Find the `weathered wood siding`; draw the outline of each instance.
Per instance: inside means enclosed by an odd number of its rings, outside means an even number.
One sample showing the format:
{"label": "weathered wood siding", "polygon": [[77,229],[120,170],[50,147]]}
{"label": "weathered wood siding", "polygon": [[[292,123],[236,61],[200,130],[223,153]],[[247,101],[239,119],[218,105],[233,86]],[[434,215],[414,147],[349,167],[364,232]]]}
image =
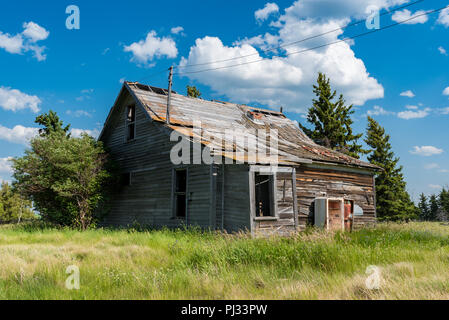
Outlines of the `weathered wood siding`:
{"label": "weathered wood siding", "polygon": [[[126,107],[134,103],[134,99],[128,94],[123,94],[119,99],[116,107],[110,118],[109,122],[102,139],[109,151],[113,159],[119,163],[122,172],[131,172],[131,186],[122,187],[118,193],[114,195],[110,211],[104,221],[104,225],[127,226],[136,222],[142,225],[158,227],[177,227],[186,224],[208,228],[210,224],[209,220],[210,210],[209,204],[210,190],[210,166],[202,165],[174,166],[170,159],[170,151],[175,142],[170,142],[169,135],[170,131],[161,124],[151,121],[145,111],[136,105],[136,139],[126,143]],[[180,167],[187,168],[188,172],[188,192],[187,197],[188,215],[186,220],[174,218],[173,212],[172,189],[173,170]]]}
{"label": "weathered wood siding", "polygon": [[313,223],[313,209],[314,199],[319,196],[338,197],[353,200],[355,204],[360,206],[364,212],[363,216],[354,216],[354,228],[369,224],[375,223],[376,219],[375,212],[375,193],[374,182],[372,173],[348,169],[341,171],[344,169],[332,169],[302,166],[296,169],[296,185],[299,214],[298,216],[300,229],[304,229],[308,223]]}
{"label": "weathered wood siding", "polygon": [[274,197],[276,213],[276,217],[270,218],[259,218],[253,217],[255,232],[258,233],[269,234],[275,232],[275,233],[286,234],[296,231],[297,219],[295,201],[296,200],[295,193],[295,185],[293,168],[289,168],[293,172],[277,172],[274,176]]}

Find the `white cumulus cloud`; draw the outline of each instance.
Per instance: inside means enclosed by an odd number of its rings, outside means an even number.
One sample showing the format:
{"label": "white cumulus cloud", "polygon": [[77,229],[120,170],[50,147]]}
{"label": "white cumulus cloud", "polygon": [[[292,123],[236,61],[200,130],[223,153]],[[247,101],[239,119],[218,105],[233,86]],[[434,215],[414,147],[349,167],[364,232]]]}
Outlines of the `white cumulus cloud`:
{"label": "white cumulus cloud", "polygon": [[82,117],[87,117],[91,118],[92,116],[93,115],[89,112],[84,110],[77,110],[71,111],[73,110],[67,110],[66,113],[67,115],[72,116],[77,118]]}
{"label": "white cumulus cloud", "polygon": [[418,119],[427,117],[430,113],[431,109],[429,108],[427,108],[423,110],[419,110],[414,106],[408,106],[406,107],[408,110],[397,113],[397,116],[402,119],[408,120],[413,119]]}
{"label": "white cumulus cloud", "polygon": [[36,96],[29,95],[22,92],[16,89],[12,89],[8,87],[0,87],[0,107],[6,110],[10,110],[15,112],[21,110],[26,109],[30,109],[32,112],[36,113],[40,111],[39,105],[41,104],[41,100]]}
{"label": "white cumulus cloud", "polygon": [[0,173],[6,173],[10,174],[12,173],[12,169],[11,164],[12,157],[7,157],[5,158],[0,158]]}
{"label": "white cumulus cloud", "polygon": [[[271,107],[283,106],[285,110],[301,113],[306,111],[313,97],[312,86],[316,81],[318,72],[323,72],[330,78],[333,88],[343,95],[349,104],[362,105],[370,99],[384,98],[384,88],[367,70],[362,60],[356,57],[350,43],[343,42],[313,50],[309,48],[337,41],[344,32],[340,30],[310,41],[287,46],[271,55],[261,54],[258,49],[264,50],[319,34],[337,29],[351,20],[351,11],[357,13],[361,6],[360,1],[354,1],[341,20],[336,19],[333,15],[339,13],[328,10],[327,5],[337,10],[344,3],[332,1],[306,1],[297,1],[273,24],[274,32],[235,42],[231,45],[224,44],[218,37],[206,37],[196,40],[195,45],[190,48],[189,55],[181,60],[179,72],[192,72],[207,69],[216,69],[201,73],[191,73],[186,76],[212,88],[215,93],[226,96],[233,101],[241,103],[259,103]],[[182,66],[236,58],[246,56],[243,58],[196,67],[184,68]],[[226,68],[237,63],[238,67]],[[380,1],[384,4],[392,1]],[[315,12],[319,7],[323,10]],[[304,16],[306,11],[310,14]],[[320,13],[325,13],[324,18]]]}
{"label": "white cumulus cloud", "polygon": [[447,57],[447,52],[441,45],[439,48],[438,46],[438,50],[442,55],[446,55]]}
{"label": "white cumulus cloud", "polygon": [[169,37],[164,37],[160,38],[155,31],[150,31],[147,35],[145,39],[140,41],[124,47],[124,52],[130,52],[133,54],[132,61],[144,64],[150,64],[153,59],[163,57],[172,58],[176,58],[178,54],[178,49],[177,49],[175,41]]}
{"label": "white cumulus cloud", "polygon": [[405,10],[395,12],[392,17],[392,20],[399,23],[404,22],[404,24],[423,24],[427,22],[428,21],[428,17],[425,13],[427,12],[423,10],[416,11],[416,12],[412,14],[412,12],[406,9],[403,9]]}
{"label": "white cumulus cloud", "polygon": [[401,93],[400,92],[400,96],[403,96],[411,98],[415,97],[415,94],[410,90],[406,90],[408,91],[405,91]]}
{"label": "white cumulus cloud", "polygon": [[21,54],[23,49],[23,39],[21,35],[17,35],[13,36],[7,33],[2,33],[0,30],[0,47],[9,53],[16,54]]}
{"label": "white cumulus cloud", "polygon": [[0,125],[0,140],[2,140],[17,144],[28,145],[30,139],[35,137],[38,133],[38,129],[36,128],[25,127],[21,125],[18,125],[11,129]]}
{"label": "white cumulus cloud", "polygon": [[372,110],[368,110],[367,113],[368,116],[373,116],[386,115],[390,115],[395,113],[393,112],[388,111],[383,108],[379,106],[374,106]]}
{"label": "white cumulus cloud", "polygon": [[449,96],[449,87],[446,87],[443,91],[443,95]]}
{"label": "white cumulus cloud", "polygon": [[446,27],[449,27],[449,8],[445,8],[447,9],[442,10],[439,15],[437,22],[437,23],[441,24]]}
{"label": "white cumulus cloud", "polygon": [[279,12],[279,8],[277,4],[275,3],[265,3],[267,4],[263,7],[265,8],[260,9],[255,12],[255,16],[256,20],[260,21],[264,21],[265,20],[272,14]]}
{"label": "white cumulus cloud", "polygon": [[82,134],[85,133],[95,138],[98,138],[100,131],[97,129],[92,130],[86,129],[82,129],[73,128],[70,132],[72,136],[73,137],[77,138],[81,137]]}
{"label": "white cumulus cloud", "polygon": [[37,45],[37,42],[47,39],[50,33],[46,29],[35,23],[31,21],[23,23],[24,32],[14,35],[14,36],[7,33],[0,32],[0,47],[6,51],[13,54],[22,54],[25,52],[31,51],[36,59],[39,61],[42,61],[46,59],[46,55],[44,53],[46,47]]}
{"label": "white cumulus cloud", "polygon": [[171,32],[172,34],[176,34],[176,35],[181,33],[185,30],[184,29],[182,26],[179,26],[171,28]]}
{"label": "white cumulus cloud", "polygon": [[445,150],[432,146],[414,146],[410,153],[421,156],[429,157],[430,156],[442,154],[444,151]]}
{"label": "white cumulus cloud", "polygon": [[31,42],[35,42],[40,41],[47,39],[50,33],[44,28],[33,22],[23,23],[24,32],[23,30],[23,35],[28,38],[29,38]]}

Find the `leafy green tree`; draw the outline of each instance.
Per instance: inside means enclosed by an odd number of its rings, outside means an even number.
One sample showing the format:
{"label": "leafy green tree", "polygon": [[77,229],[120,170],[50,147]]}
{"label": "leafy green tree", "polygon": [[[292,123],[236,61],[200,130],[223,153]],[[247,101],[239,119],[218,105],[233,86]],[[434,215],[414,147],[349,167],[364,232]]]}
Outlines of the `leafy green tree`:
{"label": "leafy green tree", "polygon": [[368,158],[369,162],[382,168],[383,170],[377,173],[375,178],[376,182],[377,210],[379,219],[384,220],[407,220],[417,218],[417,209],[412,201],[406,189],[406,183],[403,176],[402,170],[402,166],[398,166],[399,158],[395,157],[392,147],[389,141],[390,137],[374,118],[368,117],[368,121],[367,136],[365,141],[371,149]]}
{"label": "leafy green tree", "polygon": [[307,120],[312,126],[311,130],[300,124],[300,128],[313,140],[318,144],[344,153],[356,158],[360,158],[360,154],[366,154],[366,152],[358,142],[363,134],[354,134],[352,128],[353,121],[350,116],[354,113],[352,105],[346,107],[343,95],[337,96],[337,92],[331,89],[330,81],[323,73],[319,73],[317,81],[317,85],[313,86],[313,91],[317,98],[313,100],[313,106],[309,108],[308,113]]}
{"label": "leafy green tree", "polygon": [[420,199],[418,207],[419,209],[419,216],[420,220],[425,221],[429,220],[430,214],[429,206],[428,204],[427,197],[426,197],[423,192],[420,196]]}
{"label": "leafy green tree", "polygon": [[32,205],[31,201],[25,199],[15,190],[7,183],[3,182],[1,186],[0,193],[0,221],[5,222],[19,222],[30,219],[35,218],[35,215],[32,209]]}
{"label": "leafy green tree", "polygon": [[108,186],[114,185],[111,181],[115,176],[102,143],[85,134],[80,138],[72,138],[67,134],[69,126],[64,128],[62,123],[55,114],[50,121],[44,121],[46,127],[42,130],[42,134],[31,141],[31,149],[26,151],[24,157],[13,160],[14,177],[16,181],[14,185],[20,192],[30,198],[41,215],[43,219],[57,224],[73,226],[85,230],[100,218],[99,208],[107,197]]}
{"label": "leafy green tree", "polygon": [[196,87],[197,86],[191,86],[187,85],[187,96],[195,98],[200,98],[202,94],[201,93]]}

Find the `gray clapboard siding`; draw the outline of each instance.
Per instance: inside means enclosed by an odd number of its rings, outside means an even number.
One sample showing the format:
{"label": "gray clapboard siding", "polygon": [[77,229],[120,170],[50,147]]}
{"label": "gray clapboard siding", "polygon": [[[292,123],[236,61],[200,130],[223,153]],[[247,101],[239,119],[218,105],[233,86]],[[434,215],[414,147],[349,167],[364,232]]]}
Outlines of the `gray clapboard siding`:
{"label": "gray clapboard siding", "polygon": [[[173,170],[178,167],[173,165],[170,159],[170,151],[174,143],[169,141],[169,133],[162,124],[153,122],[141,108],[136,107],[136,140],[125,142],[126,132],[126,107],[134,103],[134,99],[126,93],[125,96],[119,98],[119,102],[111,116],[109,123],[102,138],[113,159],[118,162],[123,172],[131,172],[131,186],[122,187],[120,191],[115,195],[111,205],[111,210],[104,222],[105,225],[127,226],[135,222],[156,227],[178,227],[186,221],[173,218],[172,189],[172,180]],[[187,223],[204,228],[209,228],[210,208],[209,204],[210,192],[209,184],[210,174],[210,166],[204,165],[190,165],[184,167],[188,168],[188,214]]]}

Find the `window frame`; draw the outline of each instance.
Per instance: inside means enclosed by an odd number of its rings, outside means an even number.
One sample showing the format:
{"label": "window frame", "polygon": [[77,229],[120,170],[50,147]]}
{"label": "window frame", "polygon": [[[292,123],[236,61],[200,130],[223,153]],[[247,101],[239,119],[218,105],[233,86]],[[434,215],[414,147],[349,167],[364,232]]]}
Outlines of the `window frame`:
{"label": "window frame", "polygon": [[[135,104],[131,104],[126,107],[125,122],[125,141],[127,142],[131,142],[135,140],[136,138],[136,106]],[[131,139],[130,134],[130,127],[133,126],[133,136]],[[133,110],[133,116],[131,119],[129,118],[130,110]]]}
{"label": "window frame", "polygon": [[[279,216],[278,211],[276,199],[277,197],[276,182],[277,177],[276,172],[267,172],[255,170],[255,171],[250,172],[252,181],[250,186],[252,190],[251,191],[252,196],[251,203],[252,211],[254,215],[253,218],[256,220],[278,220]],[[264,176],[268,176],[270,180],[269,184],[270,184],[269,188],[270,206],[270,215],[261,217],[257,215],[257,208],[256,203],[257,199],[256,184],[256,174]]]}

